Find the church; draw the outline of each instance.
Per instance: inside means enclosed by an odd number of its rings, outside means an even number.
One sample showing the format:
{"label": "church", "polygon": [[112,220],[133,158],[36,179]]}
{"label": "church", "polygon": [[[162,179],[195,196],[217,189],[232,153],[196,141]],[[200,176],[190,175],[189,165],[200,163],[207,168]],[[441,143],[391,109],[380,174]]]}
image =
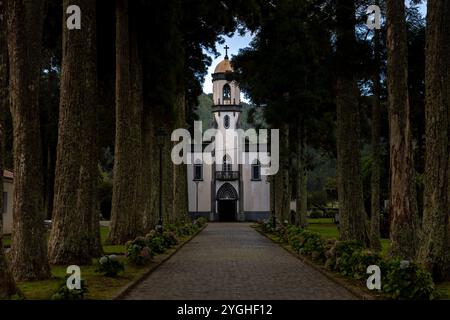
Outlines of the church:
{"label": "church", "polygon": [[[212,75],[213,87],[213,99],[214,103],[211,107],[213,127],[217,130],[214,149],[210,151],[204,146],[210,142],[203,143],[202,152],[194,152],[193,147],[188,155],[191,161],[187,166],[189,213],[192,218],[202,216],[212,221],[260,221],[269,218],[271,205],[270,194],[270,183],[268,177],[261,174],[261,165],[258,154],[262,151],[267,151],[267,143],[250,146],[251,142],[247,139],[244,146],[238,149],[239,139],[227,139],[223,142],[217,136],[224,137],[233,136],[241,127],[241,119],[240,90],[227,54],[216,67]],[[212,161],[204,161],[207,157]],[[237,159],[245,159],[245,161],[237,161]]]}

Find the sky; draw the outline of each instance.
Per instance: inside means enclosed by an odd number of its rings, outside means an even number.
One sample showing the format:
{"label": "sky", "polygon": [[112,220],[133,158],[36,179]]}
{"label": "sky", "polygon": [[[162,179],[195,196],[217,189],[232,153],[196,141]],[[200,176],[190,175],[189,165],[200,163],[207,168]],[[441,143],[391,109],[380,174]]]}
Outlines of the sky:
{"label": "sky", "polygon": [[249,46],[250,42],[251,42],[253,37],[250,32],[246,33],[244,36],[240,36],[237,31],[232,37],[225,37],[225,43],[222,45],[217,44],[217,50],[221,55],[214,59],[214,55],[210,55],[213,60],[211,66],[209,67],[207,76],[205,77],[205,81],[203,87],[203,91],[206,93],[212,93],[212,74],[217,64],[223,60],[225,55],[225,50],[224,48],[226,44],[230,49],[228,49],[228,54],[231,60],[233,55],[238,54],[239,50]]}
{"label": "sky", "polygon": [[[232,37],[225,37],[225,43],[222,45],[217,44],[217,49],[221,55],[216,58],[212,55],[210,55],[213,60],[211,65],[208,70],[208,74],[206,75],[205,80],[203,86],[203,91],[206,93],[212,93],[212,74],[217,64],[224,59],[225,53],[224,46],[227,45],[231,48],[228,51],[230,58],[238,53],[240,49],[247,48],[252,40],[253,36],[249,31],[244,36],[240,36],[237,31]],[[426,15],[426,1],[420,5],[420,9],[424,16]],[[248,102],[242,95],[241,100],[245,102]],[[409,0],[406,0],[405,3],[409,6]]]}

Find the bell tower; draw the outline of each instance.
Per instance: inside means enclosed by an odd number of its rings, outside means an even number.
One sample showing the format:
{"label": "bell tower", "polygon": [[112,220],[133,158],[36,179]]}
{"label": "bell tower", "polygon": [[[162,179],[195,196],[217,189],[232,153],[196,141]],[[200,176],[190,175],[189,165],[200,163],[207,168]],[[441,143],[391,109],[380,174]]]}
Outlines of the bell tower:
{"label": "bell tower", "polygon": [[212,110],[217,124],[217,128],[222,129],[237,129],[239,126],[239,121],[241,109],[240,102],[240,90],[233,71],[228,55],[229,46],[225,46],[226,53],[224,59],[217,65],[213,74],[212,73],[213,89],[213,98],[214,104]]}

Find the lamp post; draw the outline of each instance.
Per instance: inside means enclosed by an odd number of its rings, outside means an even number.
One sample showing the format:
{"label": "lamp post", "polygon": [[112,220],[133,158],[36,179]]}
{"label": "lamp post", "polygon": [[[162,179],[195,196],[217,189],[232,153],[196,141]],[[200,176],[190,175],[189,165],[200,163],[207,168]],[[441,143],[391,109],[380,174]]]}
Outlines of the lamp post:
{"label": "lamp post", "polygon": [[166,134],[165,130],[163,128],[159,128],[156,132],[156,142],[159,149],[159,219],[158,223],[156,227],[157,231],[162,232],[163,230],[162,206],[162,191],[163,193],[162,184],[162,149],[163,147]]}
{"label": "lamp post", "polygon": [[272,225],[274,229],[276,226],[276,221],[275,208],[276,204],[275,195],[275,175],[273,175],[271,180],[272,196],[273,200],[272,207]]}
{"label": "lamp post", "polygon": [[195,180],[196,188],[196,214],[198,217],[198,188],[199,180]]}

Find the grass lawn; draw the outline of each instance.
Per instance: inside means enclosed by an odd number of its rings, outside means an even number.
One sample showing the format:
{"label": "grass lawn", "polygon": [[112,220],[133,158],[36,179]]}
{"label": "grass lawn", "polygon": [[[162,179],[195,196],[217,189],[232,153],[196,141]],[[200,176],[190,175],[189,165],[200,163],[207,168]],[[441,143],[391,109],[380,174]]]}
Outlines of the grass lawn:
{"label": "grass lawn", "polygon": [[[334,224],[332,218],[323,218],[311,219],[312,218],[308,219],[308,229],[318,233],[327,239],[339,239],[339,231],[336,224]],[[383,256],[387,254],[389,246],[389,239],[381,239],[382,250],[381,253]]]}
{"label": "grass lawn", "polygon": [[[108,234],[108,227],[100,227],[101,237],[105,254],[115,254],[119,255],[119,259],[125,263],[125,272],[121,273],[118,277],[112,278],[103,276],[95,272],[98,264],[98,259],[93,259],[91,265],[81,266],[81,276],[86,282],[88,291],[84,299],[104,300],[113,298],[123,287],[143,274],[150,268],[158,263],[160,256],[156,256],[154,260],[149,265],[143,266],[134,266],[126,263],[125,252],[125,245],[105,245]],[[52,278],[47,280],[35,281],[18,282],[18,286],[24,295],[26,299],[33,300],[49,300],[55,292],[63,285],[65,285],[65,279],[67,266],[51,266]],[[10,235],[4,237],[4,245],[10,247]],[[168,250],[162,255],[169,254],[177,249],[173,248]],[[190,237],[184,237],[179,240],[181,244]]]}
{"label": "grass lawn", "polygon": [[[100,227],[101,239],[103,246],[105,254],[125,254],[125,246],[121,245],[107,245],[105,244],[108,236],[108,227]],[[3,240],[3,244],[5,248],[9,248],[11,245],[11,235],[4,235]],[[47,236],[48,238],[48,233]]]}

